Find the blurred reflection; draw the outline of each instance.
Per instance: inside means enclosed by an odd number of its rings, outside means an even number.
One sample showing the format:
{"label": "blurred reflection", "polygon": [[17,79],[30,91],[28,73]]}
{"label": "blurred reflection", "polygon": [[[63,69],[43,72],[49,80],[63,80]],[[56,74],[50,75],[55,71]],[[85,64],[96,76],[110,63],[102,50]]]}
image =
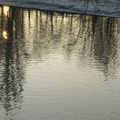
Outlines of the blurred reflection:
{"label": "blurred reflection", "polygon": [[10,15],[9,17],[11,11],[9,6],[3,6],[1,9],[1,18],[2,16],[1,20],[2,18],[1,25],[1,35],[2,39],[7,40],[9,36],[8,34],[7,27],[10,19]]}
{"label": "blurred reflection", "polygon": [[38,60],[44,61],[52,54],[50,53],[62,54],[67,61],[70,61],[74,57],[78,66],[82,64],[88,66],[95,67],[99,70],[103,72],[105,76],[105,80],[112,79],[115,77],[116,66],[118,65],[118,41],[119,31],[117,26],[120,22],[120,20],[118,19],[104,17],[92,16],[84,16],[78,15],[46,12],[43,12],[35,10],[29,10],[11,7],[4,6],[0,8],[0,68],[1,66],[0,73],[0,101],[6,112],[6,116],[8,120],[13,120],[17,110],[21,109],[23,85],[26,63],[30,61],[27,60],[39,61]]}
{"label": "blurred reflection", "polygon": [[[22,98],[23,84],[24,75],[23,62],[24,46],[24,42],[22,41],[23,35],[22,33],[18,34],[19,30],[23,27],[22,24],[22,20],[21,11],[17,10],[14,10],[14,8],[5,7],[3,6],[1,10],[3,10],[0,15],[1,22],[0,25],[0,33],[1,31],[0,43],[2,47],[0,47],[0,67],[1,65],[0,74],[0,100],[1,104],[4,108],[6,112],[6,119],[9,120],[13,120],[14,117],[19,109],[21,109]],[[20,26],[18,30],[16,26]],[[19,37],[19,39],[17,39],[15,38]],[[11,14],[8,13],[10,13],[11,10]],[[21,16],[21,19],[18,18],[20,18]],[[3,43],[2,41],[3,39]],[[8,15],[9,14],[9,17]]]}
{"label": "blurred reflection", "polygon": [[50,52],[55,51],[59,51],[59,50],[63,51],[66,59],[69,60],[73,58],[70,58],[76,54],[76,57],[78,57],[78,60],[81,64],[81,61],[86,61],[85,65],[94,65],[101,71],[105,74],[106,80],[111,78],[112,79],[113,79],[111,75],[114,75],[113,71],[116,72],[115,68],[118,63],[117,62],[117,51],[118,42],[117,44],[118,38],[118,30],[117,25],[119,22],[119,20],[114,18],[101,17],[95,16],[87,16],[75,15],[67,14],[51,13],[47,13],[36,11],[28,11],[28,15],[26,12],[25,15],[26,16],[25,21],[26,24],[24,25],[25,29],[26,29],[25,34],[26,39],[30,41],[30,52],[32,57],[36,59],[43,59],[46,54],[50,54]]}
{"label": "blurred reflection", "polygon": [[3,12],[4,16],[9,16],[10,8],[9,6],[3,6]]}
{"label": "blurred reflection", "polygon": [[103,72],[104,72],[106,76],[106,81],[112,74],[113,76],[115,71],[116,67],[115,69],[116,64],[119,64],[117,63],[116,62],[117,58],[116,54],[117,56],[117,44],[118,46],[117,42],[116,29],[115,29],[117,25],[116,23],[117,21],[113,18],[108,18],[104,19],[96,18],[96,22],[95,25],[94,24],[93,22],[93,26],[95,26],[97,27],[95,27],[94,38],[95,36],[94,40],[94,44],[95,43],[93,47],[94,47],[94,54],[95,58],[99,61],[100,65],[102,64],[103,68]]}
{"label": "blurred reflection", "polygon": [[7,31],[3,31],[3,35],[2,33],[4,39],[8,39],[8,36]]}

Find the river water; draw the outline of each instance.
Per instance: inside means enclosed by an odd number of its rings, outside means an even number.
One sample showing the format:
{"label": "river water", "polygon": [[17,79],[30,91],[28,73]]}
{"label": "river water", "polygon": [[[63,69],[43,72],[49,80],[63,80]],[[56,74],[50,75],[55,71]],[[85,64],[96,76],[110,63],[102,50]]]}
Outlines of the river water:
{"label": "river water", "polygon": [[64,14],[55,12],[47,12],[35,10],[18,8],[5,6],[1,6],[0,9],[0,120],[120,120],[120,45],[120,18],[115,18],[69,14],[65,13]]}

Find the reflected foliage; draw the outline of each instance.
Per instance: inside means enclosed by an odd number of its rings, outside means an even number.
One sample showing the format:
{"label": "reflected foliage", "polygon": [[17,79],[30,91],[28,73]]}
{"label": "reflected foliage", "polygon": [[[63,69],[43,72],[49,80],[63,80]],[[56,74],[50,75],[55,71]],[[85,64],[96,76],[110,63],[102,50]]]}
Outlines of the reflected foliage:
{"label": "reflected foliage", "polygon": [[120,21],[119,19],[103,17],[93,16],[88,16],[69,14],[65,14],[53,12],[43,12],[35,10],[30,10],[22,9],[18,8],[1,6],[0,9],[0,68],[1,66],[0,73],[0,101],[6,112],[6,116],[11,120],[13,119],[12,117],[16,110],[21,108],[22,100],[22,95],[24,79],[25,67],[29,59],[40,60],[44,61],[52,53],[56,53],[61,52],[65,57],[65,59],[69,61],[74,55],[77,59],[78,63],[80,63],[84,61],[86,65],[88,64],[92,66],[95,64],[99,70],[100,70],[105,74],[106,80],[111,77],[113,77],[109,75],[115,75],[116,67],[118,65],[118,61],[116,61],[118,56],[118,47],[119,25]]}
{"label": "reflected foliage", "polygon": [[[22,96],[23,86],[24,73],[23,62],[23,58],[22,58],[24,51],[24,43],[22,40],[23,36],[22,32],[21,34],[18,34],[21,30],[23,27],[22,19],[20,19],[19,20],[19,16],[22,18],[21,13],[22,12],[17,10],[17,12],[14,8],[10,8],[6,6],[2,6],[4,7],[1,7],[0,20],[1,20],[0,25],[0,35],[1,33],[0,42],[0,68],[1,66],[0,73],[0,101],[6,112],[6,119],[8,119],[12,120],[12,117],[17,113],[15,112],[19,109],[21,109]],[[19,29],[17,28],[19,25]]]}
{"label": "reflected foliage", "polygon": [[36,59],[43,59],[45,55],[49,54],[51,52],[57,51],[61,50],[64,54],[66,59],[70,60],[73,55],[76,54],[77,58],[78,56],[78,61],[86,61],[86,65],[89,58],[90,61],[96,64],[99,69],[105,73],[106,79],[110,75],[112,71],[115,71],[115,66],[118,64],[116,60],[117,55],[118,51],[117,51],[119,31],[119,19],[105,17],[91,16],[68,14],[55,13],[35,11],[28,11],[28,20],[26,17],[26,28],[29,29],[29,32],[24,34],[28,34],[31,33],[27,39],[28,39],[33,42],[32,43],[32,52],[31,50],[32,55],[30,55]]}

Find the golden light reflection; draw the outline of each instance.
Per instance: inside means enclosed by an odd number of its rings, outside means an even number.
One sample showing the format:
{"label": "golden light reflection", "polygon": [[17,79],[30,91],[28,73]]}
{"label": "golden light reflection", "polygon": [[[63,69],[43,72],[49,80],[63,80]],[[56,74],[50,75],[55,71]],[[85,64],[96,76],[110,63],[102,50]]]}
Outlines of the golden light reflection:
{"label": "golden light reflection", "polygon": [[0,6],[0,16],[2,13],[2,8]]}
{"label": "golden light reflection", "polygon": [[10,8],[9,6],[3,6],[3,12],[5,16],[9,16],[9,12]]}
{"label": "golden light reflection", "polygon": [[8,35],[7,31],[3,31],[2,35],[3,33],[3,38],[6,39],[8,39]]}

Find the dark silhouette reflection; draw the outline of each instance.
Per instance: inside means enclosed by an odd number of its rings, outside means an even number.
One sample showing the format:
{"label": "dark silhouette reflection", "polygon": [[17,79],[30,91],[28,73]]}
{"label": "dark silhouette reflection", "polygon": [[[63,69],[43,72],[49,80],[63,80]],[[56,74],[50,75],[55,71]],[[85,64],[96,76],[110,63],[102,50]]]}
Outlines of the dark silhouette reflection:
{"label": "dark silhouette reflection", "polygon": [[37,61],[39,60],[44,61],[53,53],[60,54],[64,55],[66,60],[70,61],[73,55],[77,61],[81,66],[82,61],[85,66],[95,66],[99,70],[103,72],[105,76],[105,80],[109,79],[113,79],[115,77],[115,73],[118,63],[118,40],[119,28],[118,26],[120,22],[119,19],[109,18],[105,17],[91,16],[86,16],[70,14],[66,14],[53,12],[54,13],[48,12],[43,12],[35,10],[29,10],[11,7],[12,8],[5,6],[1,6],[0,11],[0,68],[1,66],[0,73],[0,101],[6,112],[6,117],[11,120],[14,119],[13,117],[18,109],[21,109],[22,100],[23,100],[22,96],[25,71],[26,63],[30,61]]}
{"label": "dark silhouette reflection", "polygon": [[0,68],[1,66],[0,73],[0,100],[1,104],[4,108],[6,112],[6,119],[11,120],[13,119],[13,117],[18,109],[21,109],[22,96],[23,86],[24,72],[23,63],[24,43],[22,40],[23,36],[23,33],[19,31],[23,31],[23,23],[21,10],[13,8],[8,7],[6,6],[2,6],[1,8],[0,15],[1,19],[0,28],[0,32],[1,36],[0,41],[1,46],[0,51]]}
{"label": "dark silhouette reflection", "polygon": [[119,22],[119,20],[112,18],[93,16],[85,16],[69,14],[64,14],[54,13],[46,12],[48,13],[43,12],[31,11],[27,11],[29,12],[28,19],[28,24],[26,24],[26,26],[30,33],[34,33],[29,36],[29,39],[33,40],[34,38],[33,44],[33,48],[32,50],[34,54],[33,56],[42,59],[45,55],[50,53],[51,51],[58,50],[63,50],[66,58],[70,61],[72,54],[76,53],[77,57],[78,55],[81,63],[81,60],[86,61],[88,58],[92,64],[93,61],[99,69],[104,72],[107,80],[111,75],[113,75],[112,71],[115,71],[116,62],[117,58],[117,45],[118,47],[117,40],[118,40],[117,36],[117,32],[118,30],[117,25]]}
{"label": "dark silhouette reflection", "polygon": [[94,21],[92,22],[93,28],[94,44],[92,46],[94,50],[94,55],[95,57],[103,67],[103,71],[105,74],[106,78],[106,80],[111,78],[110,77],[110,76],[115,74],[116,68],[115,69],[117,62],[116,64],[117,58],[117,37],[115,33],[116,33],[116,20],[113,18],[99,18],[97,17],[92,19]]}

